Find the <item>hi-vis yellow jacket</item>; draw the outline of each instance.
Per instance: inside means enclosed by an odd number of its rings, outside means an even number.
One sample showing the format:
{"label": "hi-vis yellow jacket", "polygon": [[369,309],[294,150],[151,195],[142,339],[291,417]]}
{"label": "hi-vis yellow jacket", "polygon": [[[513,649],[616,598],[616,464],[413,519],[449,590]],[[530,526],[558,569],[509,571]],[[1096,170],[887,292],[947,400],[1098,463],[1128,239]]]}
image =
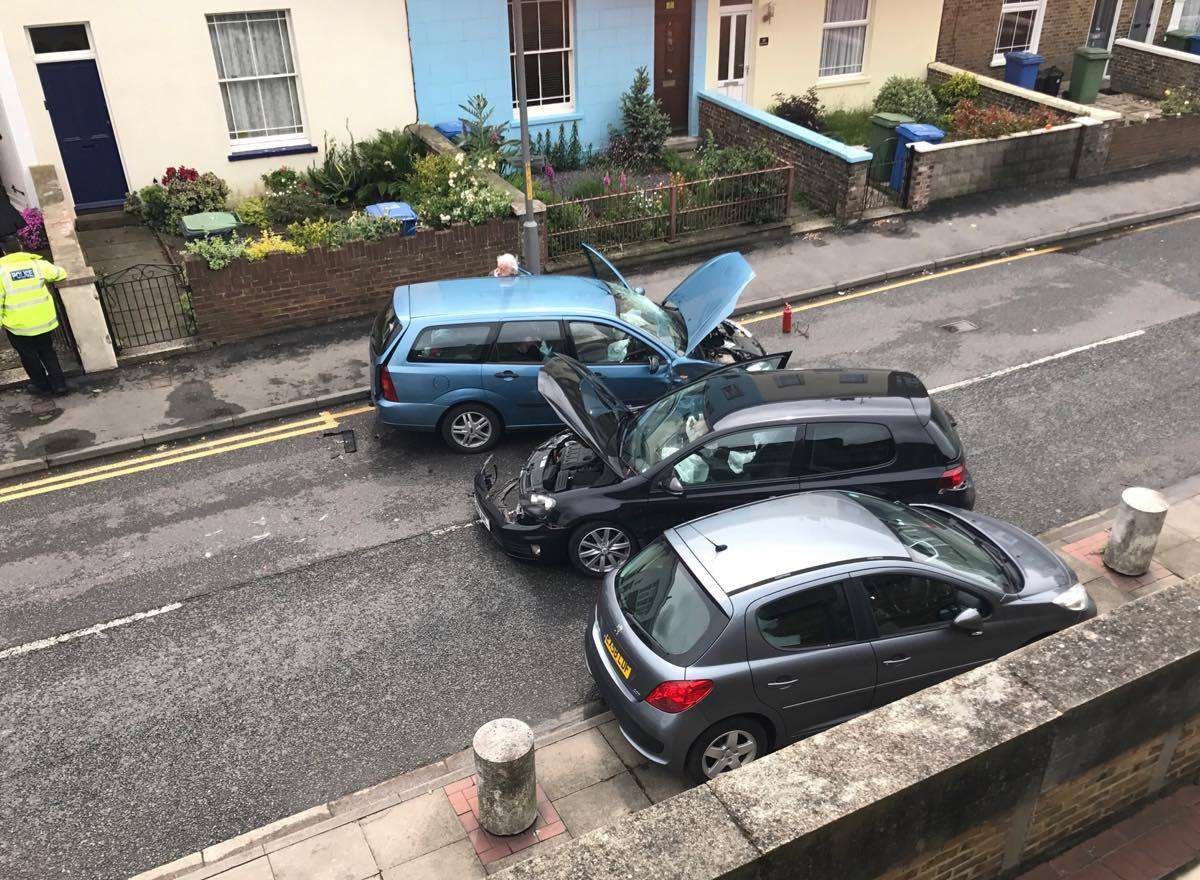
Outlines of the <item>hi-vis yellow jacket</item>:
{"label": "hi-vis yellow jacket", "polygon": [[67,277],[66,271],[35,254],[17,252],[0,258],[0,326],[16,335],[30,336],[49,332],[60,326],[51,290],[47,287],[47,282],[61,281]]}

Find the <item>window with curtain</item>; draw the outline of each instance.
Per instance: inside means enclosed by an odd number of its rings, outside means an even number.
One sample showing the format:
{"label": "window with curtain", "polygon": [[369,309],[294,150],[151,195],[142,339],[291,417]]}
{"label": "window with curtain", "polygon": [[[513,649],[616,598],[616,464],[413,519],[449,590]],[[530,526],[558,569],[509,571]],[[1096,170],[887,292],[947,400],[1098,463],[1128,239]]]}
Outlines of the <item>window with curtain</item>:
{"label": "window with curtain", "polygon": [[819,76],[824,77],[862,73],[869,16],[869,0],[826,0],[825,19],[823,29]]}
{"label": "window with curtain", "polygon": [[[543,113],[569,108],[573,103],[572,0],[521,0],[524,48],[524,62],[528,103],[531,113]],[[516,58],[512,17],[513,0],[508,0],[510,41],[510,53],[513,107],[518,105],[516,90]]]}
{"label": "window with curtain", "polygon": [[1171,29],[1181,29],[1193,33],[1200,33],[1200,0],[1176,0]]}
{"label": "window with curtain", "polygon": [[297,76],[293,56],[287,11],[262,12],[207,15],[207,19],[230,138],[234,142],[260,141],[264,139],[294,139],[303,132]]}
{"label": "window with curtain", "polygon": [[1046,0],[1006,0],[1002,5],[994,52],[993,63],[1004,63],[1004,53],[1012,51],[1036,51]]}

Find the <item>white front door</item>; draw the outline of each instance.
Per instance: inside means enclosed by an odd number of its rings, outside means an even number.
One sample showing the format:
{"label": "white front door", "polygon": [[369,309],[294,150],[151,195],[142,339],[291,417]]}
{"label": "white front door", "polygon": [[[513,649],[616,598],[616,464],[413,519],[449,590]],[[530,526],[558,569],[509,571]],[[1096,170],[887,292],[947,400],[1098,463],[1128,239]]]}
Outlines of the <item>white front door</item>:
{"label": "white front door", "polygon": [[724,2],[721,7],[720,23],[718,34],[717,91],[737,100],[747,101],[747,82],[750,70],[749,63],[753,8],[752,4],[731,5]]}

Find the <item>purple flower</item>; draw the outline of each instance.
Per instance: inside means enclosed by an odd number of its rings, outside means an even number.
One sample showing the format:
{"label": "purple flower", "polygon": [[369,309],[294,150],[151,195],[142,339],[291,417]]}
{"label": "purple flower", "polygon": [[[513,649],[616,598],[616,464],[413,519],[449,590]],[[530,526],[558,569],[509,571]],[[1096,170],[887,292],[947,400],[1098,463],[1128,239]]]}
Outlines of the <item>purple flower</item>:
{"label": "purple flower", "polygon": [[40,250],[47,246],[48,242],[45,232],[43,214],[36,208],[28,208],[20,213],[26,225],[16,233],[23,248],[32,251]]}
{"label": "purple flower", "polygon": [[544,173],[547,178],[552,182],[555,180],[556,173],[552,165],[548,161],[544,168]]}
{"label": "purple flower", "polygon": [[612,184],[612,180],[610,174],[606,173],[603,178],[603,182],[606,189],[610,188]]}

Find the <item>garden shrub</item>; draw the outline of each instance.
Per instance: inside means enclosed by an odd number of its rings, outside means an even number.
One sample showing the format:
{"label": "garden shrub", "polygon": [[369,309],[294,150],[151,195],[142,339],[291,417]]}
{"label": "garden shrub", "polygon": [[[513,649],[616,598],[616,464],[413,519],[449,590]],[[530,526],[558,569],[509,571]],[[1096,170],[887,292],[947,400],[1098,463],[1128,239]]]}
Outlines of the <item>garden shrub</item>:
{"label": "garden shrub", "polygon": [[238,216],[243,224],[258,228],[262,228],[271,225],[266,213],[264,199],[256,196],[244,199],[235,209]]}
{"label": "garden shrub", "polygon": [[777,92],[774,96],[777,102],[769,112],[788,121],[816,132],[824,131],[824,117],[825,111],[815,88],[811,88],[802,95],[786,95]]}
{"label": "garden shrub", "polygon": [[264,200],[264,212],[271,224],[284,226],[307,219],[339,216],[335,207],[322,195],[308,188],[307,184],[299,185],[295,189],[268,195]]}
{"label": "garden shrub", "polygon": [[199,173],[193,168],[171,166],[165,171],[161,183],[155,182],[127,196],[125,210],[139,215],[146,224],[161,232],[179,234],[181,217],[196,213],[225,210],[229,192],[228,185],[212,172]]}
{"label": "garden shrub", "polygon": [[[545,180],[534,174],[532,181],[533,198],[547,203],[558,200],[559,196]],[[523,171],[514,171],[504,178],[524,195],[525,189],[525,179]]]}
{"label": "garden shrub", "polygon": [[263,174],[261,178],[268,194],[280,194],[292,192],[297,188],[302,178],[301,174],[293,169],[286,166],[282,166],[270,172]]}
{"label": "garden shrub", "polygon": [[933,89],[935,97],[941,109],[947,113],[951,113],[962,100],[977,101],[981,94],[981,87],[976,77],[968,72],[962,72],[952,76]]}
{"label": "garden shrub", "polygon": [[228,238],[221,236],[211,236],[186,242],[185,249],[187,253],[196,255],[205,261],[211,270],[219,270],[245,255],[246,248],[249,243],[249,239],[237,238]]}
{"label": "garden shrub", "polygon": [[779,160],[764,142],[760,141],[749,147],[733,145],[723,147],[718,144],[711,131],[707,131],[705,142],[696,150],[697,161],[702,177],[711,177],[760,170],[775,167],[781,164]]}
{"label": "garden shrub", "polygon": [[508,195],[490,185],[484,175],[487,170],[486,161],[468,160],[463,153],[430,155],[417,161],[414,174],[416,208],[423,222],[434,228],[445,228],[453,224],[463,222],[479,224],[493,218],[508,215],[512,209]]}
{"label": "garden shrub", "polygon": [[268,255],[277,253],[290,254],[297,254],[304,253],[305,247],[295,242],[286,240],[279,234],[271,230],[262,230],[259,237],[253,240],[248,240],[244,249],[244,258],[250,261],[259,261],[265,259]]}
{"label": "garden shrub", "polygon": [[650,90],[650,81],[647,69],[644,65],[637,69],[633,83],[620,99],[622,126],[620,131],[610,128],[610,144],[607,152],[612,163],[618,166],[641,170],[655,166],[661,159],[666,141],[670,133],[670,121],[657,98]]}
{"label": "garden shrub", "polygon": [[404,222],[390,217],[374,217],[361,212],[354,212],[342,223],[344,230],[344,241],[366,240],[373,241],[389,235],[398,234],[403,231]]}
{"label": "garden shrub", "polygon": [[506,120],[495,124],[491,120],[494,111],[485,95],[475,94],[459,107],[463,112],[463,133],[458,142],[459,147],[470,157],[481,162],[492,170],[498,171],[514,156],[518,142],[506,135],[509,125]]}
{"label": "garden shrub", "polygon": [[532,145],[534,153],[544,156],[548,164],[554,168],[556,172],[580,170],[592,162],[594,151],[590,143],[585,150],[580,140],[577,122],[572,122],[569,137],[565,124],[559,124],[556,138],[549,129],[544,129],[537,134]]}
{"label": "garden shrub", "polygon": [[346,226],[343,222],[326,218],[311,218],[289,224],[287,228],[288,239],[304,248],[320,247],[333,248],[341,246],[345,241]]}
{"label": "garden shrub", "polygon": [[572,200],[586,199],[604,195],[607,189],[606,185],[602,179],[598,177],[589,177],[576,182],[571,189],[568,197]]}
{"label": "garden shrub", "polygon": [[360,206],[382,201],[409,201],[412,196],[411,175],[416,162],[423,152],[420,144],[415,138],[401,130],[379,130],[374,138],[361,141],[357,144],[360,162],[362,167],[361,175],[362,183],[354,194],[353,201]]}
{"label": "garden shrub", "polygon": [[990,139],[1020,132],[1050,127],[1062,123],[1065,118],[1049,108],[1035,108],[1023,113],[1018,113],[1003,107],[978,105],[968,99],[959,102],[950,119],[949,130],[954,140]]}
{"label": "garden shrub", "polygon": [[38,208],[32,207],[20,212],[25,225],[15,233],[23,250],[28,251],[39,251],[48,247],[48,239],[46,233],[43,214]]}
{"label": "garden shrub", "polygon": [[1164,98],[1160,103],[1160,107],[1164,116],[1176,117],[1200,113],[1200,93],[1187,86],[1181,85],[1164,91]]}
{"label": "garden shrub", "polygon": [[320,164],[313,164],[304,172],[304,178],[309,188],[321,194],[333,205],[344,206],[353,202],[359,189],[367,184],[367,172],[357,145],[351,135],[349,145],[343,145],[326,135],[324,139],[323,156]]}
{"label": "garden shrub", "polygon": [[898,113],[912,117],[916,122],[927,123],[935,121],[940,112],[937,100],[924,80],[913,77],[902,77],[894,75],[887,79],[875,99],[874,108],[876,112]]}

